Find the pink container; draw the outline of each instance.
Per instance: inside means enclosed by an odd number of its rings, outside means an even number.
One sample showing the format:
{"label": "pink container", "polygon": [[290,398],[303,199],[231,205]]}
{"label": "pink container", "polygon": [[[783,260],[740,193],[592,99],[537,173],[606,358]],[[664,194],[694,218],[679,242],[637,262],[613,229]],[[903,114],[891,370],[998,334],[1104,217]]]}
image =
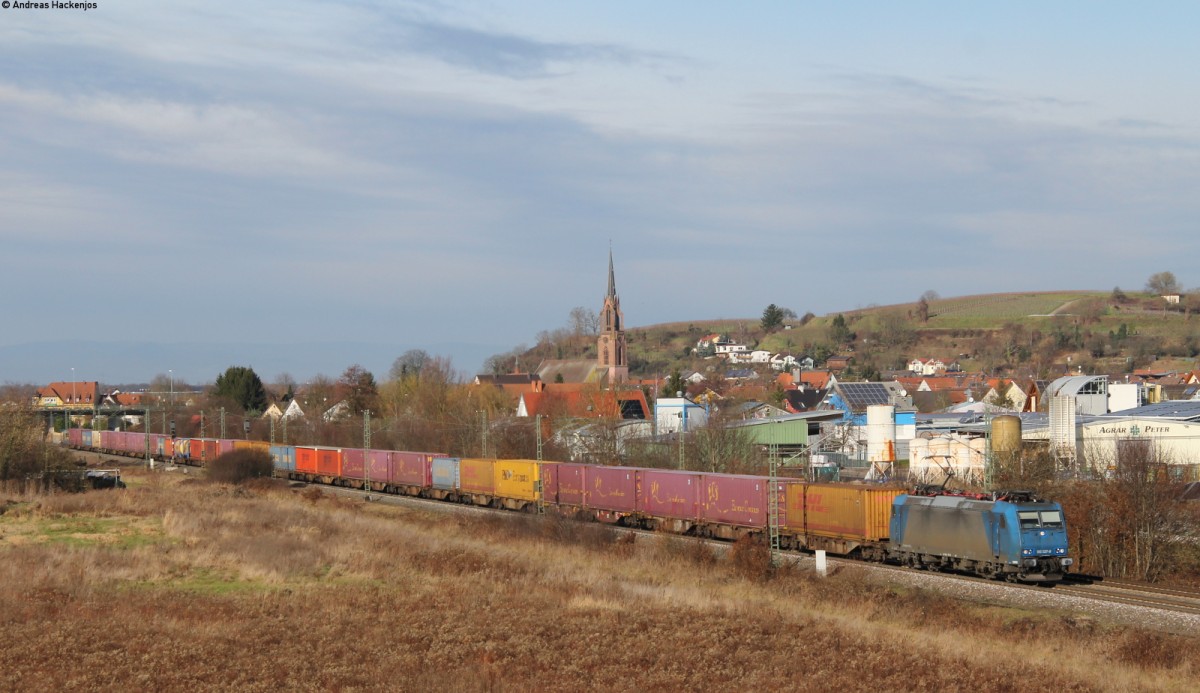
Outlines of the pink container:
{"label": "pink container", "polygon": [[700,518],[700,495],[702,487],[702,473],[646,469],[641,471],[638,499],[638,510],[653,517],[694,521]]}
{"label": "pink container", "polygon": [[[585,506],[592,509],[632,513],[636,511],[637,503],[637,478],[640,470],[630,467],[613,467],[584,465]],[[560,495],[564,485],[560,476]]]}
{"label": "pink container", "polygon": [[353,448],[349,449],[344,449],[342,455],[342,465],[341,476],[345,478],[360,480],[365,478],[364,470],[365,468],[364,464],[366,457],[365,450],[358,448]]}
{"label": "pink container", "polygon": [[766,527],[768,507],[767,496],[768,479],[764,477],[740,475],[703,474],[702,478],[701,519],[708,522],[757,528]]}
{"label": "pink container", "polygon": [[393,452],[389,450],[377,450],[373,449],[369,451],[368,458],[370,462],[370,479],[374,482],[378,481],[391,483],[393,474]]}
{"label": "pink container", "polygon": [[431,465],[434,455],[428,453],[393,451],[391,455],[392,464],[391,483],[395,484],[428,488],[432,486],[431,473]]}

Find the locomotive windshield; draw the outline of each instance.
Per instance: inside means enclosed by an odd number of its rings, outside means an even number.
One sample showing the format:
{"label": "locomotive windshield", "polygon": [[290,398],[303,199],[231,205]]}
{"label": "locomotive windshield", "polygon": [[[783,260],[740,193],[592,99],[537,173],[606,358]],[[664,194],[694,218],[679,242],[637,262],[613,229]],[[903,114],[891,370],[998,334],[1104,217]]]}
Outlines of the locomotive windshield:
{"label": "locomotive windshield", "polygon": [[1061,511],[1055,510],[1049,510],[1047,511],[1018,511],[1019,522],[1022,529],[1029,529],[1041,527],[1046,528],[1063,528],[1063,520]]}

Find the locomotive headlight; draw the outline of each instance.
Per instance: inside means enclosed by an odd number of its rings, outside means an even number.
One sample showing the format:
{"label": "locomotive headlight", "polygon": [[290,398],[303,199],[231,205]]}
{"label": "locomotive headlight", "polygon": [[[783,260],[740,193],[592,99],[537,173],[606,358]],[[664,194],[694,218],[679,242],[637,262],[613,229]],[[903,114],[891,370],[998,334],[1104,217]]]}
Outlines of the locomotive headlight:
{"label": "locomotive headlight", "polygon": [[1067,549],[1065,547],[1055,548],[1055,554],[1060,555],[1064,555],[1067,553]]}
{"label": "locomotive headlight", "polygon": [[1029,548],[1024,548],[1026,549],[1022,549],[1022,555],[1027,556],[1031,556],[1034,554],[1034,550]]}

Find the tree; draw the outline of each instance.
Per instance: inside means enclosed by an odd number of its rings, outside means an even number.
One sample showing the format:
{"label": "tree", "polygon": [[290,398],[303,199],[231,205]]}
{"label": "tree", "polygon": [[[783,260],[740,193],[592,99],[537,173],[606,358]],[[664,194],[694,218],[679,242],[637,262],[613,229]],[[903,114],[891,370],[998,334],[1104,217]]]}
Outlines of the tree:
{"label": "tree", "polygon": [[1149,292],[1156,295],[1179,294],[1181,290],[1174,274],[1168,271],[1162,271],[1154,274],[1147,280],[1146,289]]}
{"label": "tree", "polygon": [[423,350],[419,349],[412,349],[405,352],[394,361],[389,372],[389,378],[392,380],[401,380],[407,377],[419,375],[422,369],[430,359],[429,354]]}
{"label": "tree", "polygon": [[783,325],[784,313],[782,309],[772,303],[764,309],[761,320],[761,326],[763,330],[769,333],[776,331]]}
{"label": "tree", "polygon": [[1122,304],[1128,300],[1126,293],[1117,285],[1112,291],[1109,299],[1115,303]]}
{"label": "tree", "polygon": [[340,401],[344,400],[352,412],[359,414],[371,409],[377,409],[376,403],[378,398],[377,386],[373,374],[357,363],[347,368],[338,380],[335,389],[335,397]]}
{"label": "tree", "polygon": [[931,289],[926,291],[921,295],[921,299],[925,300],[927,303],[931,303],[940,299],[940,296],[937,291]]}
{"label": "tree", "polygon": [[294,398],[297,384],[293,376],[284,371],[275,377],[272,389],[275,395],[280,401],[289,402]]}
{"label": "tree", "polygon": [[917,303],[917,318],[923,323],[927,323],[929,319],[929,303],[923,295]]}
{"label": "tree", "polygon": [[229,399],[244,411],[248,413],[260,413],[265,409],[267,401],[266,391],[261,380],[252,368],[236,366],[231,366],[222,374],[217,377],[214,392],[216,396]]}
{"label": "tree", "polygon": [[576,338],[591,336],[595,336],[599,334],[599,317],[594,311],[584,307],[576,307],[571,310],[569,317],[569,326],[573,334]]}
{"label": "tree", "polygon": [[668,397],[675,397],[677,393],[686,393],[686,384],[679,370],[675,369],[671,373],[665,385],[665,395]]}
{"label": "tree", "polygon": [[840,313],[833,318],[829,331],[829,338],[832,343],[836,345],[844,344],[853,340],[854,335],[849,328],[843,314]]}

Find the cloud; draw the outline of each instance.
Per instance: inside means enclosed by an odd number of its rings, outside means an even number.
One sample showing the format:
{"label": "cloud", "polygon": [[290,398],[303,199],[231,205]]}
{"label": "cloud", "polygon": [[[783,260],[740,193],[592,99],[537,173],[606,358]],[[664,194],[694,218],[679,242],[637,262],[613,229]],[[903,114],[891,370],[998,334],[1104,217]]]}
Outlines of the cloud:
{"label": "cloud", "polygon": [[510,33],[484,31],[446,24],[413,21],[401,25],[405,37],[401,44],[407,49],[435,57],[448,63],[486,73],[516,78],[547,77],[570,65],[582,63],[659,63],[669,59],[663,54],[639,50],[615,44],[589,43],[544,42]]}

